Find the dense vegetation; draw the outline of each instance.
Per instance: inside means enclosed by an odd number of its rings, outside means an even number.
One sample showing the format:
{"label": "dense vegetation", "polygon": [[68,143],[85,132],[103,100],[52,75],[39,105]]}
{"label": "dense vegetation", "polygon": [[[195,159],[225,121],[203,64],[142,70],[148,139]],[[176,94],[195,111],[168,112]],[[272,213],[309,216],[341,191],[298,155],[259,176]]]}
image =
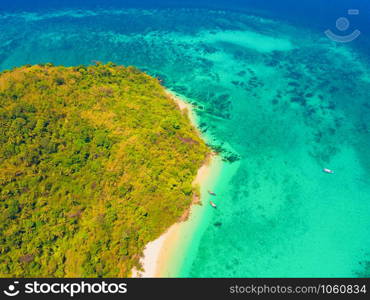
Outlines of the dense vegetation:
{"label": "dense vegetation", "polygon": [[190,123],[187,117],[166,94],[164,89],[157,80],[131,67],[116,66],[112,63],[105,65],[70,67],[55,67],[51,65],[27,66],[0,73],[0,277],[7,277],[122,277],[129,276],[133,267],[140,268],[139,259],[146,244],[160,235],[165,229],[178,220],[191,203],[195,191],[192,182],[207,154],[208,149]]}

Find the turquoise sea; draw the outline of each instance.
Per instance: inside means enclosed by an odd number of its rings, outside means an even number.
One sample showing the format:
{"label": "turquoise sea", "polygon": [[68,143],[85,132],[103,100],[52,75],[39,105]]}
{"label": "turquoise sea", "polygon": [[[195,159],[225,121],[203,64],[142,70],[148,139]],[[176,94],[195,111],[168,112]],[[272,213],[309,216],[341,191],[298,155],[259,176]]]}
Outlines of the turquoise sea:
{"label": "turquoise sea", "polygon": [[[227,161],[215,185],[217,209],[208,208],[207,218],[203,220],[201,233],[183,259],[182,267],[176,277],[370,277],[370,76],[369,39],[365,29],[355,42],[342,44],[331,40],[323,32],[329,28],[339,34],[334,21],[342,15],[328,16],[327,23],[310,25],[310,10],[301,18],[270,8],[244,5],[231,10],[221,6],[173,5],[138,7],[95,6],[79,8],[75,1],[74,6],[42,7],[0,7],[0,71],[23,65],[49,62],[66,65],[90,64],[94,61],[113,62],[126,65],[134,65],[154,76],[161,77],[166,87],[185,97],[195,105],[199,125],[209,144],[220,150]],[[370,8],[360,13],[368,17],[368,23],[352,23],[359,26],[370,23]],[[323,167],[334,170],[334,174],[323,173]],[[344,16],[347,10],[339,10]]]}

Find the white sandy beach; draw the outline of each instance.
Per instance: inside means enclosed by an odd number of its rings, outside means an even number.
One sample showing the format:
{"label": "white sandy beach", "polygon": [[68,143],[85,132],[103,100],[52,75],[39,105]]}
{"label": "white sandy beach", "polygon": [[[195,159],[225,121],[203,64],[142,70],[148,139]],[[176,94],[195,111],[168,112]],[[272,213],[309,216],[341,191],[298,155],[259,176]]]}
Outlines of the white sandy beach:
{"label": "white sandy beach", "polygon": [[[133,270],[132,277],[153,278],[151,277],[166,277],[166,273],[165,268],[168,267],[168,260],[174,249],[178,244],[181,238],[180,234],[188,222],[192,222],[192,208],[190,208],[190,216],[188,220],[184,222],[179,222],[173,225],[163,234],[157,239],[147,244],[142,257],[141,261],[144,271],[140,272]],[[198,173],[194,181],[194,185],[198,185],[202,186],[210,177],[212,173],[212,167],[216,160],[215,155],[210,155],[209,159],[205,163],[198,171]],[[169,92],[168,93],[170,96],[178,105],[181,110],[187,109],[190,120],[196,128],[195,114],[194,114],[192,105],[183,101],[183,100]]]}

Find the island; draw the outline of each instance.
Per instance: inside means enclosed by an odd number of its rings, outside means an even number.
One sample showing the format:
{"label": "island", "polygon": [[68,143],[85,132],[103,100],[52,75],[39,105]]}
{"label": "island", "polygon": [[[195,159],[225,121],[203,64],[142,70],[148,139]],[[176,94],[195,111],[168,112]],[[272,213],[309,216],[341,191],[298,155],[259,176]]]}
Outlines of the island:
{"label": "island", "polygon": [[146,245],[159,237],[169,228],[188,214],[189,208],[199,196],[199,187],[193,184],[198,172],[209,156],[210,150],[190,120],[186,108],[182,111],[158,79],[152,77],[131,66],[97,63],[90,66],[64,67],[50,64],[28,65],[0,72],[0,277],[131,277],[133,270],[143,270],[140,261]]}

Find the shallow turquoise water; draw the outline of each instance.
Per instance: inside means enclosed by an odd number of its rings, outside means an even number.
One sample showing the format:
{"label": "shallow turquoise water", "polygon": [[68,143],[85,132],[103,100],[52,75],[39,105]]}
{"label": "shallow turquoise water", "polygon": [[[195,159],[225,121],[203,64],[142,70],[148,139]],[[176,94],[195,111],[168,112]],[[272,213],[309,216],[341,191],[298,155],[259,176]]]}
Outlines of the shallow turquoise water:
{"label": "shallow turquoise water", "polygon": [[[95,60],[137,66],[151,74],[162,78],[166,86],[191,99],[197,105],[200,124],[211,144],[223,147],[223,156],[240,158],[225,169],[216,188],[218,208],[202,224],[205,228],[199,243],[188,252],[178,276],[189,277],[219,277],[370,276],[370,157],[367,152],[370,147],[370,70],[368,60],[350,45],[341,45],[331,42],[321,33],[283,23],[279,21],[233,12],[182,9],[184,10],[135,10],[55,11],[51,12],[3,14],[0,19],[3,29],[0,33],[0,69],[43,62],[68,65],[88,64]],[[321,172],[324,167],[334,169],[336,174],[331,175]]]}

